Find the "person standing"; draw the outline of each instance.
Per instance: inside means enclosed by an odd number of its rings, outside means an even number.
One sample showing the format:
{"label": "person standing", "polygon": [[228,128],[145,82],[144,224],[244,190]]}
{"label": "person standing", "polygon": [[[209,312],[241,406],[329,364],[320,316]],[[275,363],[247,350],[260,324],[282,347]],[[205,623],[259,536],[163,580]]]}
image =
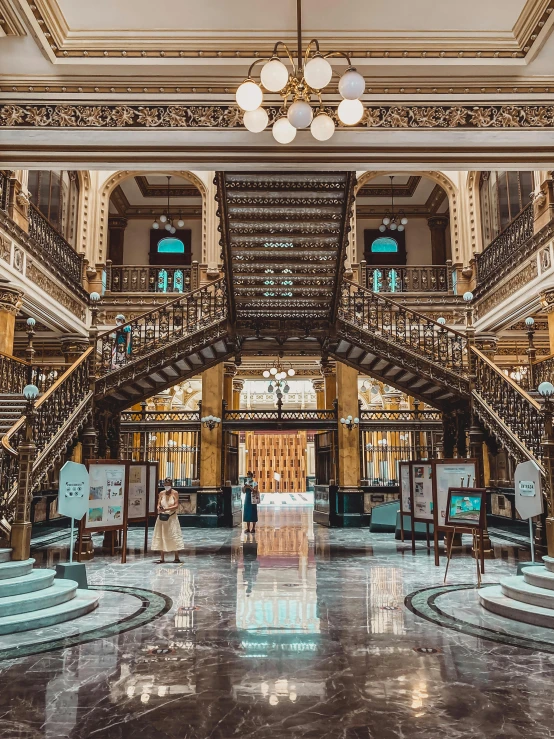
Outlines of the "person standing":
{"label": "person standing", "polygon": [[152,549],[160,551],[160,559],[154,563],[161,564],[165,563],[165,552],[174,552],[175,556],[173,562],[178,563],[181,561],[179,557],[179,551],[184,548],[184,543],[180,524],[177,513],[179,502],[178,492],[172,487],[173,483],[172,479],[168,477],[164,481],[164,490],[160,493],[158,503],[158,516],[156,520],[153,536],[152,545]]}
{"label": "person standing", "polygon": [[[255,526],[258,520],[257,507],[257,503],[253,503],[252,496],[253,492],[257,500],[258,489],[257,482],[253,479],[253,475],[251,471],[248,471],[243,488],[245,494],[243,516],[243,521],[248,524],[245,533],[255,533]],[[252,529],[249,527],[252,523]]]}

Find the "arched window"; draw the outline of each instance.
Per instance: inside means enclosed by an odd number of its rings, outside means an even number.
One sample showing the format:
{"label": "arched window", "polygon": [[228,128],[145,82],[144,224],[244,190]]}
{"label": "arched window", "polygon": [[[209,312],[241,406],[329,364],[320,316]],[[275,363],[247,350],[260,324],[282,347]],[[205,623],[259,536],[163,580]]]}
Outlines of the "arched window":
{"label": "arched window", "polygon": [[379,237],[374,240],[371,245],[371,253],[398,253],[398,242],[394,239],[390,237]]}
{"label": "arched window", "polygon": [[170,237],[160,239],[157,245],[157,251],[160,255],[162,253],[169,254],[185,254],[185,247],[183,241],[177,238]]}
{"label": "arched window", "polygon": [[533,184],[533,171],[512,172],[502,171],[481,172],[479,188],[480,192],[480,205],[483,245],[486,246],[503,231],[532,200]]}
{"label": "arched window", "polygon": [[31,202],[48,220],[53,227],[71,244],[75,244],[78,214],[79,192],[79,181],[77,172],[73,171],[51,170],[29,170],[28,186]]}

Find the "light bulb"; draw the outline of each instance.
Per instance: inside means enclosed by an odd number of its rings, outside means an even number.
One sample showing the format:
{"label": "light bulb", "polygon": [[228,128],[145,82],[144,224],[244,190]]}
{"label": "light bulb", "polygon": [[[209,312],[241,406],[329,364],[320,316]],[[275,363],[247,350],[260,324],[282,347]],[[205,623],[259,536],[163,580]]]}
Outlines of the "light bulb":
{"label": "light bulb", "polygon": [[385,232],[386,230],[386,225],[382,224],[379,227],[379,231],[381,232]]}
{"label": "light bulb", "polygon": [[165,230],[169,232],[169,230],[170,232],[172,227],[171,225],[168,221],[165,225]]}
{"label": "light bulb", "polygon": [[360,100],[353,100],[345,99],[338,105],[338,115],[341,122],[346,125],[354,125],[360,121],[363,115],[364,111],[363,105]]}
{"label": "light bulb", "polygon": [[245,111],[254,111],[260,106],[263,100],[263,93],[259,85],[251,80],[247,80],[238,87],[236,94],[236,100],[239,106]]}
{"label": "light bulb", "polygon": [[341,424],[345,424],[346,423],[346,419],[344,417],[340,419]]}
{"label": "light bulb", "polygon": [[243,120],[246,128],[250,131],[256,133],[262,132],[266,127],[268,123],[268,115],[264,108],[258,106],[257,110],[245,112]]}
{"label": "light bulb", "polygon": [[164,214],[162,214],[159,219],[161,223],[166,223],[167,221],[167,216]]}
{"label": "light bulb", "polygon": [[307,128],[311,123],[313,118],[313,111],[310,105],[303,100],[296,100],[290,107],[287,114],[288,119],[292,126],[293,126],[297,129]]}
{"label": "light bulb", "polygon": [[401,220],[401,224],[404,225],[404,226],[408,224],[408,219],[406,217],[402,217]]}
{"label": "light bulb", "polygon": [[357,417],[354,418],[354,423],[357,424],[359,424],[359,418]]}
{"label": "light bulb", "polygon": [[332,68],[327,60],[320,56],[316,56],[307,63],[304,70],[304,78],[308,85],[314,89],[320,90],[328,85],[332,77]]}
{"label": "light bulb", "polygon": [[159,223],[156,221],[155,220],[152,224],[152,229],[157,230],[159,229]]}
{"label": "light bulb", "polygon": [[472,301],[474,296],[473,297],[473,293],[469,291],[468,291],[464,293],[463,296],[464,301],[468,302],[468,303]]}
{"label": "light bulb", "polygon": [[398,231],[401,232],[405,230],[405,229],[404,225],[400,224],[398,227]]}
{"label": "light bulb", "polygon": [[344,99],[351,100],[359,99],[364,92],[365,88],[365,81],[362,75],[357,72],[355,68],[349,68],[339,80],[339,92]]}
{"label": "light bulb", "polygon": [[266,63],[262,68],[260,76],[262,84],[269,92],[278,92],[286,86],[289,78],[289,73],[287,68],[280,60],[275,58]]}
{"label": "light bulb", "polygon": [[538,387],[538,391],[542,396],[547,398],[551,397],[554,393],[554,385],[549,382],[542,382]]}
{"label": "light bulb", "polygon": [[290,390],[290,388],[288,384],[285,384],[285,385],[283,389],[285,394],[289,392]]}
{"label": "light bulb", "polygon": [[441,325],[445,325],[446,323],[446,319],[444,317],[440,317],[437,319],[437,323],[439,323]]}
{"label": "light bulb", "polygon": [[177,223],[177,225],[179,228],[183,228],[185,224],[184,223],[183,219],[179,219]]}
{"label": "light bulb", "polygon": [[525,319],[525,323],[527,327],[531,327],[533,326],[535,322],[533,318],[534,317],[528,317]]}
{"label": "light bulb", "polygon": [[274,124],[272,130],[273,137],[278,143],[285,144],[292,142],[296,135],[297,131],[295,127],[291,125],[287,117],[280,117]]}
{"label": "light bulb", "polygon": [[388,226],[390,224],[391,220],[389,217],[385,216],[382,221],[385,226]]}
{"label": "light bulb", "polygon": [[277,369],[274,367],[273,366],[270,370],[270,374],[275,376],[277,373]]}
{"label": "light bulb", "polygon": [[173,226],[171,226],[171,228],[169,230],[171,234],[175,234],[176,232],[176,228]]}
{"label": "light bulb", "polygon": [[319,113],[313,120],[310,127],[311,132],[315,139],[321,141],[325,141],[331,138],[335,130],[335,124],[331,117],[324,113]]}
{"label": "light bulb", "polygon": [[291,377],[295,375],[295,370],[292,368],[291,367],[288,371],[288,375]]}
{"label": "light bulb", "polygon": [[263,371],[263,377],[265,378],[269,378],[270,376],[270,372],[268,370],[264,370],[266,371]]}
{"label": "light bulb", "polygon": [[273,386],[270,384],[268,387],[268,393],[273,393]]}
{"label": "light bulb", "polygon": [[397,224],[395,222],[391,222],[389,228],[393,231],[397,229]]}

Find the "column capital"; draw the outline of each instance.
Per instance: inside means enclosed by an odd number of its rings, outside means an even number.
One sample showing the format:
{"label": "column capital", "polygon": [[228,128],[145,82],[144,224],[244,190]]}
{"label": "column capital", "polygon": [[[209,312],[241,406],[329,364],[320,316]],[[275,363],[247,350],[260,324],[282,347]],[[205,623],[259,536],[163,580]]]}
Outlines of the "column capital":
{"label": "column capital", "polygon": [[540,294],[540,302],[544,312],[548,314],[554,312],[554,288],[546,290]]}
{"label": "column capital", "polygon": [[446,230],[449,223],[449,215],[433,215],[428,218],[427,221],[429,228],[432,229]]}
{"label": "column capital", "polygon": [[233,392],[241,393],[244,387],[244,383],[245,383],[244,379],[233,379]]}
{"label": "column capital", "polygon": [[234,377],[237,373],[237,368],[235,364],[233,363],[224,363],[224,376],[227,377]]}
{"label": "column capital", "polygon": [[318,393],[323,393],[324,391],[324,380],[319,378],[315,378],[317,379],[312,379],[312,384],[315,392]]}
{"label": "column capital", "polygon": [[24,291],[4,278],[0,278],[0,311],[3,312],[8,313],[15,316],[18,312],[23,302]]}

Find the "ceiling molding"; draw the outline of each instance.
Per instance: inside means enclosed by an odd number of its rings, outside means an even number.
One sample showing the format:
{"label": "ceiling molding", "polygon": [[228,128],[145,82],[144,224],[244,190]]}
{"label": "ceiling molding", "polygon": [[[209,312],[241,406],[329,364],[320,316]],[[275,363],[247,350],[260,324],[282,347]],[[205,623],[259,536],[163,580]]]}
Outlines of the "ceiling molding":
{"label": "ceiling molding", "polygon": [[[131,205],[121,186],[117,185],[110,195],[110,202],[116,208],[118,216],[124,217],[128,219],[140,219],[151,220],[159,215],[161,206],[159,204],[142,206]],[[197,220],[202,218],[202,204],[197,205],[172,205],[172,212],[174,211],[186,220]],[[198,197],[200,197],[200,193],[194,188]]]}
{"label": "ceiling molding", "polygon": [[[141,193],[144,198],[167,198],[167,186],[149,183],[147,176],[135,176],[134,179]],[[182,183],[175,185],[170,183],[169,192],[171,198],[184,197],[190,197],[201,198],[201,194],[194,184]]]}
{"label": "ceiling molding", "polygon": [[431,215],[436,215],[443,202],[447,198],[447,194],[443,188],[437,183],[434,187],[426,202],[426,206],[425,207],[429,210]]}
{"label": "ceiling molding", "polygon": [[[382,197],[389,198],[391,194],[391,185],[367,184],[362,186],[358,192],[356,197]],[[394,196],[398,198],[412,198],[421,180],[421,176],[412,176],[409,177],[407,184],[401,185],[394,185]]]}
{"label": "ceiling molding", "polygon": [[[21,7],[32,25],[37,39],[47,56],[55,63],[89,62],[97,64],[99,59],[119,59],[121,63],[132,62],[137,58],[158,63],[166,61],[172,62],[194,58],[239,58],[248,59],[270,56],[274,40],[278,38],[294,44],[296,39],[290,28],[255,33],[250,29],[211,29],[207,31],[183,31],[175,28],[148,30],[133,29],[93,30],[86,31],[70,29],[56,0],[20,0]],[[396,63],[411,64],[415,58],[423,58],[428,63],[458,63],[461,58],[481,63],[487,60],[501,58],[510,63],[526,63],[527,55],[535,53],[534,47],[540,47],[551,30],[553,21],[554,0],[527,0],[520,16],[512,29],[493,32],[415,32],[360,30],[317,32],[320,42],[329,41],[334,48],[345,48],[353,58],[378,59],[394,59]],[[315,32],[305,29],[306,39]]]}
{"label": "ceiling molding", "polygon": [[11,0],[0,0],[0,36],[2,35],[1,31],[3,31],[6,36],[24,36],[28,34],[16,11]]}

